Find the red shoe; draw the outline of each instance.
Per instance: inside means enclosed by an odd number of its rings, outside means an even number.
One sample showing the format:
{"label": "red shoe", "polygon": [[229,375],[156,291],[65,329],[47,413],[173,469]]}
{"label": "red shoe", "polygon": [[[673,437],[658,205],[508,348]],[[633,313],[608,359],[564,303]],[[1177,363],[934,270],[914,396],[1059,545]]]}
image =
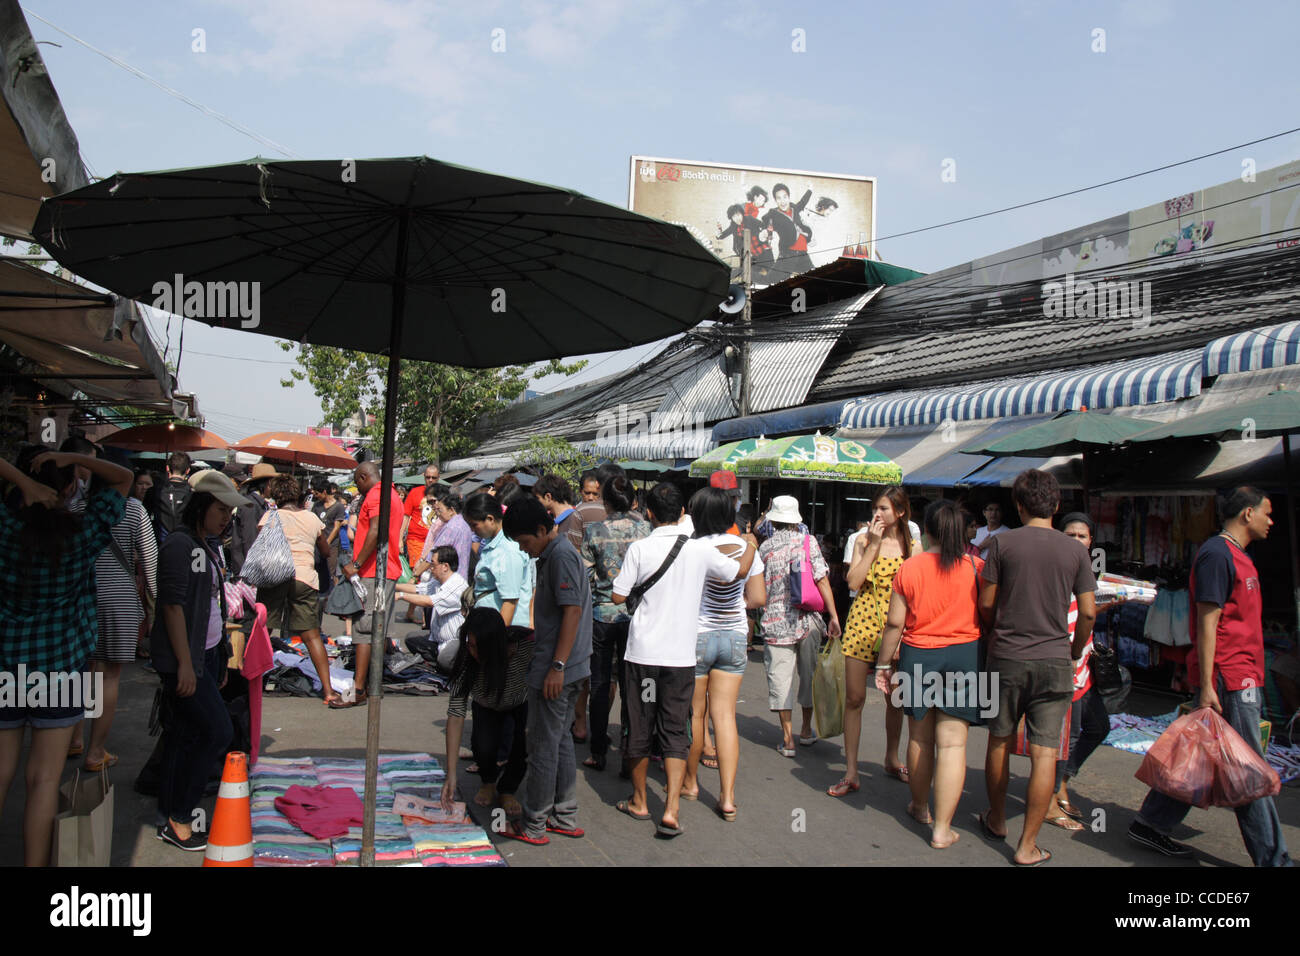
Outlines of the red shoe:
{"label": "red shoe", "polygon": [[504,837],[521,841],[531,845],[539,846],[546,845],[550,842],[549,837],[545,836],[538,838],[530,837],[522,824],[517,821],[510,821],[502,832]]}
{"label": "red shoe", "polygon": [[585,832],[581,827],[569,828],[562,827],[552,822],[547,822],[546,831],[559,835],[572,838],[579,838],[585,836]]}

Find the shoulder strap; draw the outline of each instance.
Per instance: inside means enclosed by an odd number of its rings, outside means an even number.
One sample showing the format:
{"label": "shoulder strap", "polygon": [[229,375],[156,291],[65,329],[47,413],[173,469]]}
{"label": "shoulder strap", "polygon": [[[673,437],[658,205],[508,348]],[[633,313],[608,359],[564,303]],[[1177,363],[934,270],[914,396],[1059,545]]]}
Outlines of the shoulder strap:
{"label": "shoulder strap", "polygon": [[108,540],[109,546],[116,559],[129,577],[133,577],[135,572],[124,550],[116,540],[114,536],[110,533]]}
{"label": "shoulder strap", "polygon": [[639,599],[664,575],[676,559],[688,539],[686,535],[679,535],[668,554],[663,562],[653,575],[644,582],[634,587],[631,592]]}

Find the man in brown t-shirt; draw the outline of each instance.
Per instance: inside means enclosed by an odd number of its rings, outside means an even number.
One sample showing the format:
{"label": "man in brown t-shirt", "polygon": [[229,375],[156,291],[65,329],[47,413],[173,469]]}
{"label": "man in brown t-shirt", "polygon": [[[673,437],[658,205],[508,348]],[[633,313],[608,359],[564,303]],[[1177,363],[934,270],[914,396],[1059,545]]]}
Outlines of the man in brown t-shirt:
{"label": "man in brown t-shirt", "polygon": [[[1000,840],[1006,836],[1005,799],[1009,776],[1009,760],[1019,720],[1025,717],[1032,766],[1023,831],[1013,861],[1018,865],[1040,865],[1052,856],[1035,843],[1054,789],[1054,775],[1063,725],[1073,694],[1074,664],[1089,641],[1096,616],[1094,594],[1096,587],[1088,552],[1080,543],[1052,528],[1052,518],[1060,504],[1060,489],[1053,475],[1032,468],[1016,477],[1012,494],[1023,526],[991,537],[980,588],[979,609],[986,630],[991,632],[986,670],[996,676],[997,711],[987,724],[989,735],[985,773],[990,809],[980,818],[986,835]],[[1073,643],[1069,640],[1068,613],[1072,593],[1078,596],[1078,612]]]}

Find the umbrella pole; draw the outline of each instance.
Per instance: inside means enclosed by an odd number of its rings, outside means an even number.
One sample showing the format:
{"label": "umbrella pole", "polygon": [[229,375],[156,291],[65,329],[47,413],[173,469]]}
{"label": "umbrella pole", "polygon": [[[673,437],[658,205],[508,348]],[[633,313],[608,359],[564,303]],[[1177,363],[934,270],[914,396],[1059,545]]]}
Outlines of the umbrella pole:
{"label": "umbrella pole", "polygon": [[1290,434],[1283,434],[1283,443],[1287,502],[1288,542],[1293,589],[1293,597],[1296,613],[1296,626],[1300,629],[1300,564],[1298,566],[1296,534],[1295,505],[1292,482]]}
{"label": "umbrella pole", "polygon": [[375,860],[374,844],[378,763],[380,736],[383,673],[388,601],[385,592],[387,577],[392,478],[406,283],[406,265],[410,212],[404,208],[398,221],[396,267],[393,290],[389,356],[385,402],[385,413],[378,521],[379,532],[376,559],[376,594],[372,622],[371,649],[368,678],[368,703],[362,847],[359,864],[373,868]]}

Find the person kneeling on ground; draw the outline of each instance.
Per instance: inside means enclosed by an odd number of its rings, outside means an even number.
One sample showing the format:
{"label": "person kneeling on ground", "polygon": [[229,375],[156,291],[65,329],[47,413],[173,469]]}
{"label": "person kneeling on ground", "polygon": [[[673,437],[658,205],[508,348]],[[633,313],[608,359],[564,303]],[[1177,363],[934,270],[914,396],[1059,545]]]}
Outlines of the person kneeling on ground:
{"label": "person kneeling on ground", "polygon": [[431,594],[420,594],[415,585],[398,583],[397,598],[416,606],[432,607],[433,617],[428,636],[412,636],[405,639],[408,650],[436,663],[443,672],[450,672],[458,656],[460,644],[459,631],[463,622],[462,597],[468,585],[464,578],[458,573],[459,559],[455,549],[445,545],[437,548],[430,557],[430,572],[436,585]]}

